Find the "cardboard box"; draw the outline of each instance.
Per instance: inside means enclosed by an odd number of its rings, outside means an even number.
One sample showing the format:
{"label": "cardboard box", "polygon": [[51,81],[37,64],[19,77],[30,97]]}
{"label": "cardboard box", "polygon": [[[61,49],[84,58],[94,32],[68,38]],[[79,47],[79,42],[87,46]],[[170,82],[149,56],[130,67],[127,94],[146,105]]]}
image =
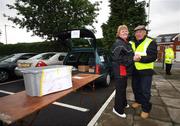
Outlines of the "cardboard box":
{"label": "cardboard box", "polygon": [[72,66],[58,65],[56,65],[54,66],[39,67],[33,68],[28,68],[22,71],[24,79],[25,85],[25,89],[27,94],[31,96],[41,96],[49,94],[55,92],[64,90],[72,87]]}
{"label": "cardboard box", "polygon": [[78,71],[83,72],[88,72],[89,70],[89,66],[87,65],[79,65],[78,67]]}
{"label": "cardboard box", "polygon": [[95,71],[95,67],[90,67],[89,70],[90,73],[94,73]]}

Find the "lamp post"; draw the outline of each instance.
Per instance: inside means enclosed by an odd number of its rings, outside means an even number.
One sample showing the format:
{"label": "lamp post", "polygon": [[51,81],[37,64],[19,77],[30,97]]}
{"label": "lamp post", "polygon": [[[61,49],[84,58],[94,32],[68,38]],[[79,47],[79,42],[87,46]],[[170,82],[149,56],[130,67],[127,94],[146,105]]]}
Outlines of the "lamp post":
{"label": "lamp post", "polygon": [[7,45],[7,30],[6,29],[7,25],[5,23],[5,41]]}
{"label": "lamp post", "polygon": [[5,24],[5,41],[7,45],[7,26],[11,26],[12,28],[16,28],[14,26],[8,25]]}

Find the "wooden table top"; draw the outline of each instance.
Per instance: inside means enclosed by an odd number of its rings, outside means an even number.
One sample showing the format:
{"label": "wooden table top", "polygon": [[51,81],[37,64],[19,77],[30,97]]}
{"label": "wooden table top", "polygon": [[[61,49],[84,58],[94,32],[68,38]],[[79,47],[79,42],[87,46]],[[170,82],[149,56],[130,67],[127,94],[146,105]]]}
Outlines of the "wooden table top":
{"label": "wooden table top", "polygon": [[27,95],[25,91],[19,92],[12,95],[9,95],[4,97],[0,97],[0,120],[7,124],[12,124],[12,123],[24,118],[25,117],[33,113],[38,111],[59,99],[76,90],[84,86],[100,77],[100,75],[94,74],[75,74],[77,75],[73,75],[72,79],[73,85],[73,87],[66,90],[50,94],[40,97],[37,96],[33,97]]}

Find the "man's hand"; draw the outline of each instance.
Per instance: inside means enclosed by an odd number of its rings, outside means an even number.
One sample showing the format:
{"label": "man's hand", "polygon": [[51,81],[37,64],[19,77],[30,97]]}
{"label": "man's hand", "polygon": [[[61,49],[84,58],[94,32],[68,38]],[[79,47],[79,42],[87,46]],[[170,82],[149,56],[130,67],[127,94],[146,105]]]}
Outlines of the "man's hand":
{"label": "man's hand", "polygon": [[138,61],[140,61],[141,57],[139,54],[135,54],[135,57],[134,55],[133,60],[137,62]]}

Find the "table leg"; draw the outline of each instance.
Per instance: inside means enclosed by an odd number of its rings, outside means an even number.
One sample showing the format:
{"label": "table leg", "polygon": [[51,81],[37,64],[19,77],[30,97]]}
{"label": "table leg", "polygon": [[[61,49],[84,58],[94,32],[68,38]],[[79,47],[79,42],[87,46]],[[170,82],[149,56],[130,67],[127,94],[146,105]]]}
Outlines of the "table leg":
{"label": "table leg", "polygon": [[95,82],[90,83],[88,86],[90,86],[92,90],[92,92],[87,92],[83,91],[81,94],[80,101],[80,105],[82,105],[82,101],[85,94],[87,96],[91,96],[91,97],[93,101],[95,106],[98,106],[96,96],[94,93],[95,91]]}
{"label": "table leg", "polygon": [[33,118],[28,126],[32,126],[32,125],[39,114],[40,112],[40,110],[36,112]]}

